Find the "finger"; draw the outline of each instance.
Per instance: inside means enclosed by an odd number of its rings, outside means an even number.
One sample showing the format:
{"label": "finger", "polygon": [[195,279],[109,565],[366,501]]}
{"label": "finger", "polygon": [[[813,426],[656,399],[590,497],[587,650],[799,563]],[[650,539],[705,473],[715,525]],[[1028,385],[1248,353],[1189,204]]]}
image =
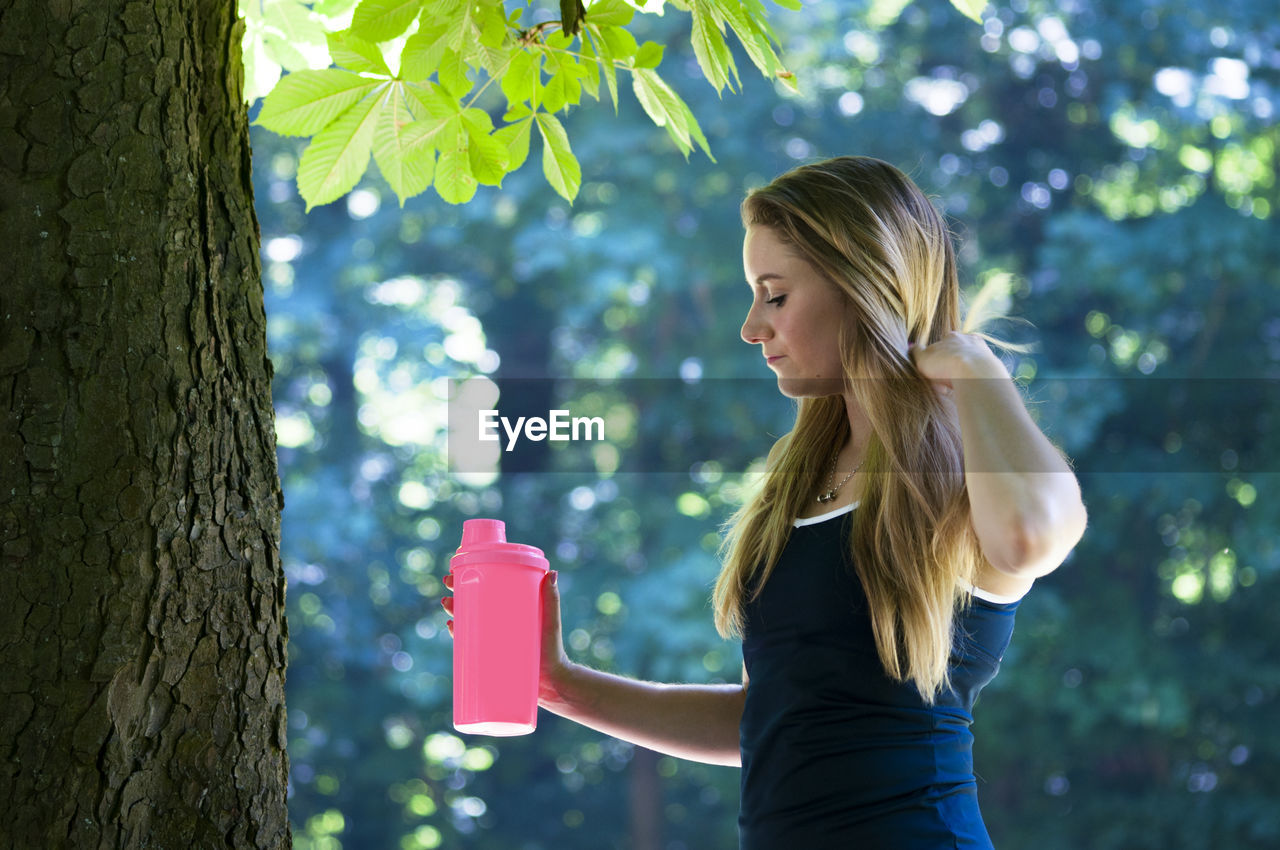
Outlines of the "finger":
{"label": "finger", "polygon": [[541,588],[545,613],[543,623],[544,632],[553,632],[557,627],[559,620],[559,594],[555,582],[555,572],[551,571],[542,579]]}
{"label": "finger", "polygon": [[443,578],[443,583],[449,590],[453,590],[453,577],[451,573],[447,573]]}
{"label": "finger", "polygon": [[454,613],[454,601],[453,597],[446,597],[441,600],[442,608],[452,617]]}
{"label": "finger", "polygon": [[454,635],[454,624],[453,620],[448,620],[446,624],[449,633],[452,638]]}

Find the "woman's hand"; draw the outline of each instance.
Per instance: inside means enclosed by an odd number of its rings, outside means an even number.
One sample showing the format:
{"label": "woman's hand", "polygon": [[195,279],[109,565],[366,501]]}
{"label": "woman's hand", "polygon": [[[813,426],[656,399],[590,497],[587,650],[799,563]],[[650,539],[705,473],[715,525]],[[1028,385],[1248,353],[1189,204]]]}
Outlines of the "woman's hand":
{"label": "woman's hand", "polygon": [[[559,573],[550,570],[541,583],[542,621],[539,691],[539,701],[553,701],[559,697],[559,684],[571,666],[563,645],[559,594],[556,582]],[[454,616],[454,598],[446,595],[440,602],[450,618]],[[452,574],[446,574],[443,581],[447,589],[453,590]],[[446,625],[452,638],[454,632],[454,624],[451,618]]]}
{"label": "woman's hand", "polygon": [[941,396],[950,396],[955,388],[953,381],[958,379],[979,378],[1010,378],[1009,374],[1003,363],[990,349],[984,340],[979,336],[952,331],[937,342],[929,345],[911,343],[908,347],[908,357],[921,375],[932,382]]}

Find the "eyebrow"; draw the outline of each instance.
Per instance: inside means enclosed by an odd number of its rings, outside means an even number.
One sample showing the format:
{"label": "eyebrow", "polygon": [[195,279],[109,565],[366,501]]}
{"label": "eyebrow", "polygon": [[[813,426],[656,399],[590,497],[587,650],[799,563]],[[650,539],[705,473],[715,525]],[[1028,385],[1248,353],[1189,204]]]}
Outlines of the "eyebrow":
{"label": "eyebrow", "polygon": [[[754,285],[763,285],[766,281],[775,280],[780,280],[785,279],[783,275],[776,273],[765,273],[757,277],[754,282]],[[747,282],[751,285],[750,281]]]}

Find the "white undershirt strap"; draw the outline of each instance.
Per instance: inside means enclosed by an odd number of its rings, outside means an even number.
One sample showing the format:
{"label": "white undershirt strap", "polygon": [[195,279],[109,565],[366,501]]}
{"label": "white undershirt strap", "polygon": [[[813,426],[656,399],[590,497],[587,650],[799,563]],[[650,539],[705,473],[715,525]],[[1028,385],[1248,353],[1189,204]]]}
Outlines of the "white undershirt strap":
{"label": "white undershirt strap", "polygon": [[[816,524],[849,513],[857,507],[860,502],[854,502],[818,516],[795,519],[793,523],[794,527],[801,527]],[[995,604],[1009,604],[1019,601],[1023,596],[1007,596],[993,593],[968,584],[967,589],[976,597]]]}

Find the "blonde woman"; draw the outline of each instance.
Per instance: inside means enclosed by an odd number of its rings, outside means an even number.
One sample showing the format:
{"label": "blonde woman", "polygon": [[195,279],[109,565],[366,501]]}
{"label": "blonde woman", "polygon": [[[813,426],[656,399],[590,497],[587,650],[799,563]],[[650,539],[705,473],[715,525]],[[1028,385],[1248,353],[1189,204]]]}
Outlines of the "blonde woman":
{"label": "blonde woman", "polygon": [[950,233],[927,197],[899,169],[870,157],[840,157],[789,171],[743,201],[744,269],[752,298],[740,335],[762,354],[783,395],[799,400],[795,425],[771,449],[761,483],[728,523],[714,598],[717,629],[744,642],[742,685],[655,684],[607,674],[570,662],[563,648],[555,574],[546,583],[540,706],[599,731],[678,758],[743,767],[739,827],[741,850],[832,848],[928,850],[992,847],[979,810],[971,752],[973,699],[998,670],[1020,601],[1036,579],[1054,570],[1081,538],[1087,521],[1079,486],[1067,462],[1032,422],[1007,371],[986,343],[1016,349],[961,323],[961,300]]}

